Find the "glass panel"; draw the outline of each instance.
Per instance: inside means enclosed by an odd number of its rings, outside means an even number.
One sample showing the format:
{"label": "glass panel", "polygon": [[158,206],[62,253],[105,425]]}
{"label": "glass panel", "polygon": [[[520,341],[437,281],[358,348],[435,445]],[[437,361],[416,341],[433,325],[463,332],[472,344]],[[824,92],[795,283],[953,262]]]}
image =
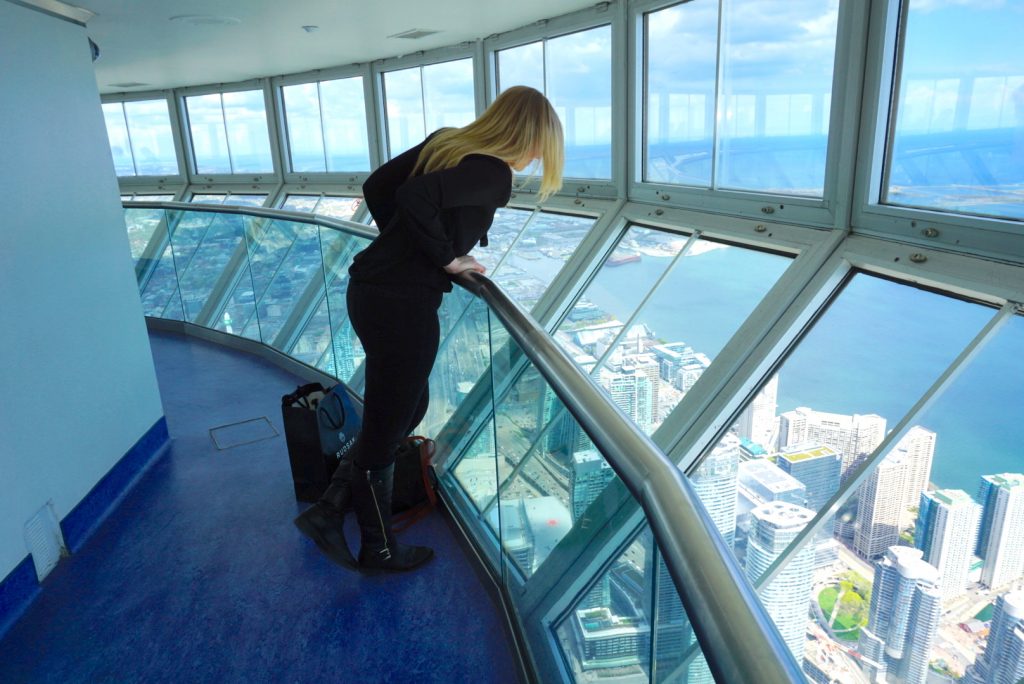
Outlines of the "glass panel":
{"label": "glass panel", "polygon": [[223,93],[224,116],[231,158],[233,173],[249,173],[272,172],[273,166],[263,90]]}
{"label": "glass panel", "polygon": [[711,186],[711,158],[713,138],[718,20],[718,3],[705,0],[696,0],[645,15],[647,60],[645,114],[645,152],[646,156],[645,177],[646,181],[706,186]]}
{"label": "glass panel", "polygon": [[318,88],[316,82],[282,87],[291,165],[292,172],[326,172],[326,165]]}
{"label": "glass panel", "polygon": [[267,195],[263,194],[229,194],[223,199],[222,204],[226,205],[262,207],[266,200]]}
{"label": "glass panel", "polygon": [[312,213],[320,199],[320,195],[298,195],[288,194],[283,204],[279,207],[284,210],[305,212]]}
{"label": "glass panel", "polygon": [[138,175],[177,175],[179,171],[168,108],[166,99],[124,103],[126,119],[131,138],[133,152]]}
{"label": "glass panel", "polygon": [[944,3],[910,0],[907,21],[893,147],[889,152],[889,177],[884,199],[886,203],[1017,219],[1024,219],[1024,164],[1020,163],[1024,142],[1024,48],[1019,40],[1020,2]]}
{"label": "glass panel", "polygon": [[443,127],[462,127],[472,122],[475,117],[475,99],[473,87],[473,64],[470,58],[424,66],[422,71],[423,91],[423,101],[426,105],[425,118],[425,131],[429,133]]}
{"label": "glass panel", "polygon": [[270,221],[249,217],[251,281],[239,283],[236,295],[243,295],[247,291],[250,298],[255,291],[256,316],[244,321],[244,335],[276,346],[277,336],[286,320],[301,303],[311,284],[315,287],[317,278],[321,289],[323,280],[318,226],[296,222]]}
{"label": "glass panel", "polygon": [[129,136],[122,103],[105,103],[102,107],[109,143],[113,158],[116,176],[136,176]]}
{"label": "glass panel", "polygon": [[174,197],[174,194],[156,194],[154,195],[136,195],[131,199],[134,201],[173,201]]}
{"label": "glass panel", "polygon": [[487,268],[487,275],[493,278],[495,269],[514,245],[527,221],[533,212],[529,210],[506,208],[497,208],[493,222],[487,233],[488,247],[477,246],[472,250],[473,254],[478,261]]}
{"label": "glass panel", "polygon": [[[839,0],[733,0],[724,4],[722,56],[722,99],[719,105],[719,141],[716,187],[812,196],[823,195],[829,108],[837,29]],[[764,26],[773,26],[773,31],[765,33]]]}
{"label": "glass panel", "polygon": [[688,236],[633,226],[629,229],[559,328],[555,337],[582,366],[587,367],[620,407],[648,434],[655,432],[789,265],[790,258],[700,239],[683,255]]}
{"label": "glass panel", "polygon": [[191,203],[222,204],[227,196],[226,194],[194,194],[189,201]]}
{"label": "glass panel", "polygon": [[[660,561],[656,563],[653,537],[646,527],[627,548],[583,595],[555,629],[559,645],[575,682],[613,681],[631,684],[645,684],[651,680],[652,603],[656,584],[661,584],[668,575]],[[679,641],[678,635],[672,633],[673,624],[664,615],[659,621],[659,639]],[[674,590],[670,578],[667,585]],[[656,578],[654,570],[657,566],[659,570]]]}
{"label": "glass panel", "polygon": [[125,222],[133,261],[137,263],[143,256],[146,248],[154,234],[164,221],[165,217],[163,209],[124,209]]}
{"label": "glass panel", "polygon": [[140,295],[145,316],[170,318],[176,320],[183,320],[184,316],[178,291],[174,257],[171,245],[168,243],[159,259],[153,272]]}
{"label": "glass panel", "polygon": [[452,292],[445,295],[439,313],[441,328],[441,345],[430,378],[430,405],[419,430],[425,434],[437,434],[487,370],[490,338],[487,309],[481,302],[457,286]]}
{"label": "glass panel", "polygon": [[509,252],[501,266],[492,274],[492,278],[512,297],[528,310],[537,302],[595,224],[598,219],[545,212],[538,212],[528,223],[520,239]]}
{"label": "glass panel", "polygon": [[[1024,425],[1018,418],[1024,407],[1024,318],[1017,314],[983,347],[946,390],[921,414],[857,493],[854,547],[863,565],[856,571],[878,586],[885,584],[891,547],[915,546],[921,556],[913,561],[935,575],[935,582],[918,582],[922,598],[930,594],[942,601],[942,612],[909,614],[909,623],[922,627],[904,659],[933,664],[959,678],[971,667],[976,673],[990,672],[989,678],[964,677],[963,681],[1016,681],[998,671],[1017,661],[996,656],[998,625],[991,604],[1007,597],[1024,573],[1024,476],[1020,454]],[[862,610],[861,629],[838,633],[840,639],[860,639],[867,647],[897,643],[903,634],[893,605],[872,601]],[[987,643],[983,632],[965,631],[963,626],[976,627],[992,619]],[[841,578],[833,577],[833,593],[842,589]]]}
{"label": "glass panel", "polygon": [[423,96],[420,67],[384,73],[384,84],[389,150],[391,158],[420,143],[426,136],[423,105]]}
{"label": "glass panel", "polygon": [[[856,640],[863,623],[866,587],[872,575],[872,567],[857,556],[855,529],[848,508],[838,521],[826,519],[811,540],[794,556],[787,546],[840,487],[845,476],[882,442],[888,427],[900,420],[992,316],[989,308],[865,274],[857,274],[850,280],[778,370],[760,390],[690,477],[717,527],[746,568],[747,575],[754,583],[782,553],[790,554],[775,579],[759,591],[767,609],[800,662],[807,654],[814,663],[827,662],[833,655],[824,642],[807,644],[807,629],[818,639]],[[808,601],[794,601],[796,595],[811,597],[811,587],[830,626],[808,626]],[[905,447],[922,456],[929,450],[926,440]],[[870,477],[889,481],[891,473],[880,467]],[[886,505],[898,511],[903,502],[888,496]],[[845,661],[841,653],[833,659]]]}
{"label": "glass panel", "polygon": [[214,94],[186,97],[185,100],[189,127],[197,174],[219,174],[232,172],[231,161],[229,157],[228,140],[224,125],[224,117],[220,94]]}
{"label": "glass panel", "polygon": [[544,74],[544,44],[540,41],[499,51],[497,55],[497,68],[500,91],[515,85],[525,85],[545,93]]}
{"label": "glass panel", "polygon": [[327,172],[347,171],[370,171],[369,143],[367,133],[366,111],[362,77],[353,77],[323,82],[320,85],[320,102],[323,120],[327,162]]}
{"label": "glass panel", "polygon": [[316,206],[315,213],[329,217],[342,220],[350,220],[362,204],[362,198],[356,197],[323,197]]}
{"label": "glass panel", "polygon": [[[317,350],[321,353],[314,364],[319,368],[333,374],[344,382],[348,383],[366,355],[348,320],[346,299],[348,282],[348,270],[355,255],[369,244],[368,240],[350,235],[333,229],[320,227],[320,240],[324,258],[323,265],[327,280],[327,292],[315,315],[307,324],[297,345],[306,350],[305,355]],[[326,312],[328,325],[324,326],[323,316]]]}
{"label": "glass panel", "polygon": [[566,177],[611,178],[611,26],[603,26],[549,40],[546,44],[546,64],[547,94],[559,115],[563,125],[565,136],[565,162],[564,173]]}
{"label": "glass panel", "polygon": [[[203,227],[195,230],[183,231],[190,217],[183,218],[172,238],[177,266],[178,278],[186,320],[190,322],[197,322],[211,294],[223,278],[232,274],[225,273],[225,268],[236,258],[236,250],[243,250],[240,254],[244,257],[245,243],[244,216],[230,214],[216,214],[212,217],[200,216],[196,222]],[[247,262],[241,265],[246,272],[243,277],[249,278]],[[189,258],[181,258],[187,254]]]}

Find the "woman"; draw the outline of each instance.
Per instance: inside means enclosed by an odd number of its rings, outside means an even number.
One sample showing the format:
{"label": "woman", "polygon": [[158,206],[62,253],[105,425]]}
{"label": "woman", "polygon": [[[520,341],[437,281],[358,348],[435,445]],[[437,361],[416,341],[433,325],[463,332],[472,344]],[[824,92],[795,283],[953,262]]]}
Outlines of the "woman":
{"label": "woman", "polygon": [[362,536],[357,568],[366,571],[401,571],[413,569],[433,557],[432,549],[397,543],[390,527],[395,452],[403,438],[422,421],[428,406],[428,380],[439,346],[438,310],[444,292],[452,291],[451,276],[470,270],[482,273],[486,270],[469,252],[478,242],[483,246],[496,209],[506,204],[511,196],[512,170],[521,171],[537,158],[544,162],[539,194],[542,200],[560,188],[563,162],[562,128],[556,113],[542,93],[521,85],[503,91],[479,118],[463,128],[438,130],[422,143],[379,167],[363,185],[365,201],[380,230],[379,236],[353,260],[347,297],[349,317],[366,353],[363,424],[351,461],[343,461],[323,497],[294,521],[332,560],[349,567],[355,565],[342,532],[343,513],[351,501]]}

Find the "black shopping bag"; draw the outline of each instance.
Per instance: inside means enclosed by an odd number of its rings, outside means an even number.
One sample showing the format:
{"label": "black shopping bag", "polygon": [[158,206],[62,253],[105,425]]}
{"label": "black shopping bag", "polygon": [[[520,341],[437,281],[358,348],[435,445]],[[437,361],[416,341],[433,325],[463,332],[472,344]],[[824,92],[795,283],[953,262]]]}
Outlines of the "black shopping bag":
{"label": "black shopping bag", "polygon": [[327,487],[340,459],[351,447],[358,433],[361,422],[361,412],[347,389],[341,383],[327,391],[319,382],[298,386],[295,392],[282,396],[282,416],[296,499],[310,503],[318,500]]}

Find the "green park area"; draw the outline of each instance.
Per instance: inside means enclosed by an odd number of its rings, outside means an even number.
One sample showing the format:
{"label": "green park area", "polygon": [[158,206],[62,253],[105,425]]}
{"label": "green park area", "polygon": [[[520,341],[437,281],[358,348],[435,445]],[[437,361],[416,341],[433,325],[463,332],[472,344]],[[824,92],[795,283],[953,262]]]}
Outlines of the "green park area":
{"label": "green park area", "polygon": [[824,589],[819,593],[818,600],[821,610],[836,636],[845,641],[858,641],[861,627],[867,626],[871,593],[871,583],[857,573],[849,572],[840,578],[838,584]]}

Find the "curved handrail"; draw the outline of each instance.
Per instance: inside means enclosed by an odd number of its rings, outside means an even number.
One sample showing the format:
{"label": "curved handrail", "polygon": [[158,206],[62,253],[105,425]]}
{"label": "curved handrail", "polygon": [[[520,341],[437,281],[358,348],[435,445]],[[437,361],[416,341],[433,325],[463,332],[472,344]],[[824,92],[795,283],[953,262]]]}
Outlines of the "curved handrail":
{"label": "curved handrail", "polygon": [[592,381],[531,317],[487,278],[475,272],[465,272],[456,279],[459,284],[485,301],[558,395],[643,508],[708,663],[717,681],[774,684],[803,684],[807,679],[731,553],[689,481],[649,438],[609,398],[595,388]]}
{"label": "curved handrail", "polygon": [[355,222],[332,218],[310,213],[261,207],[164,201],[123,201],[122,206],[127,209],[160,209],[186,211],[197,211],[215,213],[242,214],[257,217],[313,224],[342,231],[372,240],[379,234],[377,229]]}

